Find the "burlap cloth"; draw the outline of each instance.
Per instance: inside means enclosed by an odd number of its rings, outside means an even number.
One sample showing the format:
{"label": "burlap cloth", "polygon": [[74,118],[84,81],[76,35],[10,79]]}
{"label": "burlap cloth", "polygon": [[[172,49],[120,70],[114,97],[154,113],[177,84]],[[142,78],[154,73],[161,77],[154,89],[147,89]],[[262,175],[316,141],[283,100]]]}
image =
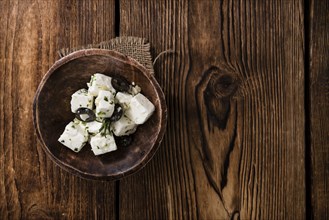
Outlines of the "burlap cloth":
{"label": "burlap cloth", "polygon": [[114,50],[131,57],[137,61],[150,71],[151,74],[154,74],[154,70],[152,62],[152,59],[150,51],[150,44],[146,42],[144,38],[133,37],[129,36],[130,37],[125,36],[123,37],[117,37],[108,41],[105,41],[98,44],[91,44],[83,46],[72,48],[64,48],[59,50],[58,53],[61,58],[75,51],[83,49],[97,48],[102,49]]}

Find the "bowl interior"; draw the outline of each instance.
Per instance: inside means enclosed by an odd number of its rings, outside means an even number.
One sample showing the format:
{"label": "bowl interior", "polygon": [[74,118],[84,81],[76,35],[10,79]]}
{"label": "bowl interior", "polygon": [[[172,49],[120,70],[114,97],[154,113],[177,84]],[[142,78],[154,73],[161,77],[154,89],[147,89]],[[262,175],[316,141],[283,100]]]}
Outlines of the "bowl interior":
{"label": "bowl interior", "polygon": [[[138,170],[151,158],[155,151],[154,147],[160,143],[159,134],[163,126],[163,105],[160,92],[154,77],[148,73],[146,69],[142,68],[134,61],[117,53],[111,52],[102,52],[102,54],[90,54],[78,53],[74,56],[68,57],[67,60],[59,60],[63,63],[55,65],[46,75],[40,86],[36,96],[35,107],[36,111],[35,118],[37,130],[44,145],[45,150],[58,165],[83,177],[96,179],[100,178],[115,179],[134,172]],[[133,143],[128,147],[124,148],[120,148],[116,151],[99,156],[94,155],[89,144],[88,144],[78,153],[73,152],[61,144],[57,141],[67,124],[74,119],[74,115],[70,110],[70,105],[71,95],[80,88],[87,88],[86,83],[90,81],[91,75],[97,72],[102,73],[110,76],[116,74],[126,77],[130,82],[134,82],[142,88],[142,92],[155,106],[155,111],[149,120],[144,124],[139,126],[134,136]]]}

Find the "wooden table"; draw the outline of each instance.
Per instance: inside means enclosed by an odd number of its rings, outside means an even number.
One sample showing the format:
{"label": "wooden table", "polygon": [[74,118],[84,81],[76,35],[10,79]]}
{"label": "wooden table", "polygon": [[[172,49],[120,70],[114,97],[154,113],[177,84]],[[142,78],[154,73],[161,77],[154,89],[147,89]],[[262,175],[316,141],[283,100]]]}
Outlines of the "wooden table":
{"label": "wooden table", "polygon": [[[329,104],[329,5],[327,0],[248,0],[244,1],[226,0],[217,1],[199,0],[139,0],[0,0],[0,207],[1,219],[226,219],[329,219]],[[42,77],[51,65],[58,59],[57,49],[95,43],[123,35],[145,37],[151,44],[153,57],[165,50],[172,49],[177,53],[162,56],[155,65],[156,77],[165,94],[169,112],[167,130],[159,151],[149,164],[139,173],[116,182],[89,181],[71,175],[58,167],[46,156],[37,140],[32,123],[32,103],[34,94]]]}

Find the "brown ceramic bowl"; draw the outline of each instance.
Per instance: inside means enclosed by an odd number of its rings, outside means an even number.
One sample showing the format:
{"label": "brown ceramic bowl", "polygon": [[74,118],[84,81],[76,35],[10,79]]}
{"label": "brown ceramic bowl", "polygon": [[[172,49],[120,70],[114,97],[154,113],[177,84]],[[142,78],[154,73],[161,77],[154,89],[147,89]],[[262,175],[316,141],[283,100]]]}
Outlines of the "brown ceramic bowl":
{"label": "brown ceramic bowl", "polygon": [[[153,75],[138,62],[120,53],[114,51],[98,49],[88,49],[75,52],[57,61],[48,71],[40,83],[34,99],[33,108],[34,125],[39,139],[47,155],[59,166],[68,171],[81,177],[89,179],[112,180],[118,179],[138,171],[150,160],[156,151],[163,137],[166,125],[167,115],[167,110],[163,93],[159,85]],[[155,111],[148,121],[139,127],[134,135],[134,142],[128,147],[119,149],[115,151],[99,156],[94,155],[88,143],[78,154],[72,151],[61,144],[57,141],[67,124],[74,119],[74,115],[70,110],[70,105],[71,95],[80,88],[87,88],[86,84],[90,79],[91,75],[97,72],[103,73],[107,75],[116,74],[122,75],[131,82],[134,82],[142,88],[142,92],[155,106]]]}

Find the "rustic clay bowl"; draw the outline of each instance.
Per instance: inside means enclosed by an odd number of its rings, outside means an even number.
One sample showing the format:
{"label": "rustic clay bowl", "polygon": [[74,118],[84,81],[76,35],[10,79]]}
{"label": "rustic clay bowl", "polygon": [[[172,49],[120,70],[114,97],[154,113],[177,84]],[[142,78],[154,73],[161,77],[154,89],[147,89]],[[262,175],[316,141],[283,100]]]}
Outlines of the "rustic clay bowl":
{"label": "rustic clay bowl", "polygon": [[[133,173],[141,169],[152,157],[156,151],[163,137],[165,129],[167,117],[167,110],[163,93],[159,85],[153,75],[146,69],[136,61],[120,53],[114,51],[98,49],[88,49],[75,52],[59,60],[51,67],[42,80],[39,86],[34,99],[33,108],[34,125],[39,139],[47,155],[57,164],[64,169],[81,177],[89,179],[112,180],[118,179]],[[70,103],[71,95],[80,88],[87,88],[86,84],[90,79],[91,75],[97,72],[103,73],[107,75],[118,74],[127,78],[130,82],[134,82],[142,88],[142,93],[151,100],[154,105],[156,110],[148,121],[139,127],[134,135],[134,142],[128,147],[124,148],[120,148],[116,151],[99,156],[94,155],[88,143],[78,154],[72,151],[61,144],[57,141],[67,124],[74,119],[74,115],[70,110]]]}

